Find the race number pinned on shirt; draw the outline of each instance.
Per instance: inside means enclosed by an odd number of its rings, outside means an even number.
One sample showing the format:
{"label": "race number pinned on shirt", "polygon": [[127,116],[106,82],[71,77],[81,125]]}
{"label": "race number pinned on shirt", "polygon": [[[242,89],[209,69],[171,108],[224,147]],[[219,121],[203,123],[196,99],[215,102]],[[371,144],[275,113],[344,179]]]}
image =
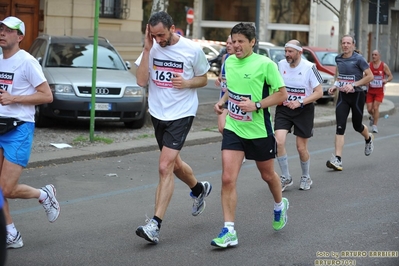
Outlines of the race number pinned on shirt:
{"label": "race number pinned on shirt", "polygon": [[[352,87],[355,80],[355,75],[343,75],[339,74],[337,80],[334,85],[339,88],[340,91],[344,91],[342,89],[345,85],[352,84]],[[354,89],[353,91],[350,92],[354,92]]]}
{"label": "race number pinned on shirt", "polygon": [[295,101],[300,99],[304,99],[306,95],[306,89],[304,88],[296,88],[288,87],[287,85],[286,89],[288,94],[288,96],[287,100],[283,102],[283,105],[287,105],[289,101]]}
{"label": "race number pinned on shirt", "polygon": [[226,79],[223,79],[223,77],[220,83],[220,86],[222,91],[225,92],[227,91],[227,84]]}
{"label": "race number pinned on shirt", "polygon": [[241,97],[245,97],[251,99],[251,95],[237,94],[233,92],[229,91],[228,108],[229,115],[232,119],[240,121],[251,121],[253,120],[252,116],[252,112],[246,112],[242,111],[240,107],[238,105],[240,101],[241,103]]}
{"label": "race number pinned on shirt", "polygon": [[374,79],[370,82],[369,87],[374,88],[382,88],[383,86],[383,76],[375,75],[374,74]]}
{"label": "race number pinned on shirt", "polygon": [[168,60],[162,60],[154,58],[153,63],[153,67],[151,72],[152,76],[152,79],[156,86],[160,88],[173,88],[173,85],[171,80],[173,77],[173,73],[183,74],[183,69],[184,65],[183,62],[180,62]]}
{"label": "race number pinned on shirt", "polygon": [[14,73],[2,72],[0,72],[0,89],[2,89],[6,91],[11,94],[12,90],[13,81],[14,75]]}

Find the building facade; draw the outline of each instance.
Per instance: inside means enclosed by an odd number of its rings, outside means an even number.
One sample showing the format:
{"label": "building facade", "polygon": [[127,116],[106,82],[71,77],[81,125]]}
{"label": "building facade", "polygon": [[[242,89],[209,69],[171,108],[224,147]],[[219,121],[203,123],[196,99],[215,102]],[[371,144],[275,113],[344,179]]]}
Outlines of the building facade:
{"label": "building facade", "polygon": [[[225,41],[232,27],[239,22],[255,22],[258,16],[258,32],[259,40],[272,42],[277,45],[283,45],[288,39],[299,39],[304,45],[328,47],[340,50],[339,39],[339,19],[332,11],[322,4],[323,0],[229,0],[169,0],[168,12],[174,17],[175,24],[181,34],[189,34],[188,38]],[[95,0],[0,0],[0,16],[18,15],[28,24],[27,30],[33,36],[26,36],[23,45],[26,50],[37,34],[93,36],[94,32]],[[98,0],[100,4],[100,15],[98,29],[98,35],[110,40],[125,60],[134,61],[139,55],[142,49],[144,29],[151,11],[153,0]],[[369,0],[351,0],[349,5],[345,33],[353,34],[357,32],[357,47],[367,59],[370,59],[371,52],[378,47],[383,59],[393,71],[399,71],[399,49],[398,45],[399,37],[399,0],[379,0],[388,4],[388,13],[384,15],[387,23],[381,25],[369,24]],[[186,9],[191,6],[194,10],[194,22],[190,26],[186,21]],[[336,10],[340,10],[340,0],[329,0]],[[22,9],[29,4],[34,7],[28,9]]]}

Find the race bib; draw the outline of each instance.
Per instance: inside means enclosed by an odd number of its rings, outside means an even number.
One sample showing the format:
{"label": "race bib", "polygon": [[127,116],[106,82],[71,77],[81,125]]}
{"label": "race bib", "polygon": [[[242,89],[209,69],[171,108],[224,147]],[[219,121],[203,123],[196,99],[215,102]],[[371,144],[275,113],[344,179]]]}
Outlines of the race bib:
{"label": "race bib", "polygon": [[251,99],[251,95],[249,95],[237,94],[229,91],[228,108],[229,115],[232,119],[240,121],[252,121],[252,112],[246,112],[242,111],[238,105],[241,101],[241,97],[245,97]]}
{"label": "race bib", "polygon": [[372,88],[382,88],[383,86],[383,77],[381,76],[377,76],[375,75],[373,80],[370,82],[369,86]]}
{"label": "race bib", "polygon": [[2,72],[0,72],[0,89],[2,89],[6,91],[11,94],[12,94],[12,90],[13,84],[14,73]]}
{"label": "race bib", "polygon": [[171,80],[173,77],[173,73],[183,74],[183,70],[184,64],[183,62],[178,62],[169,60],[165,60],[155,59],[154,57],[153,64],[153,65],[151,73],[151,77],[156,86],[167,89],[168,88],[173,88],[173,85]]}
{"label": "race bib", "polygon": [[355,81],[355,76],[353,75],[339,75],[337,79],[337,80],[334,85],[338,87],[339,88],[341,88],[348,84],[353,84]]}
{"label": "race bib", "polygon": [[[337,81],[333,84],[341,91],[343,91],[343,88],[345,85],[352,84],[352,87],[355,80],[355,75],[338,75]],[[354,92],[356,90],[354,90],[350,92]]]}
{"label": "race bib", "polygon": [[227,82],[224,80],[222,80],[220,84],[221,90],[224,92],[226,92],[227,88]]}
{"label": "race bib", "polygon": [[289,101],[295,101],[300,99],[304,99],[306,95],[306,89],[304,88],[296,88],[286,87],[287,93],[288,93],[288,97],[287,100],[283,102],[283,105],[287,105]]}

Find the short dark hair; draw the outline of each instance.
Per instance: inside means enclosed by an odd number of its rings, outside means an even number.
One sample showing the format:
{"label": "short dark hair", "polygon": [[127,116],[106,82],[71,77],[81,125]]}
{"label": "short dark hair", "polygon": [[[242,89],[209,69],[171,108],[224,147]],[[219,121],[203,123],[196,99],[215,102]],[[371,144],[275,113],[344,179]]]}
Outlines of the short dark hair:
{"label": "short dark hair", "polygon": [[240,24],[236,24],[232,29],[230,34],[231,36],[234,34],[241,34],[243,35],[250,41],[254,39],[255,39],[256,42],[256,31],[255,26],[251,23],[238,23]]}
{"label": "short dark hair", "polygon": [[167,13],[163,11],[153,13],[149,19],[148,24],[154,27],[160,23],[164,24],[162,25],[169,30],[174,23],[174,22],[171,16]]}

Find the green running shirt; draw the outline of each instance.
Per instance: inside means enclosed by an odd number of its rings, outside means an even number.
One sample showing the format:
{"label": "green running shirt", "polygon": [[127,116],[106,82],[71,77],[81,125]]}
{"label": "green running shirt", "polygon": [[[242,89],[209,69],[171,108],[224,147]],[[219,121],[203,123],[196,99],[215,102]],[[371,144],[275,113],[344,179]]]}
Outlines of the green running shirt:
{"label": "green running shirt", "polygon": [[228,86],[228,115],[226,118],[226,123],[225,128],[232,131],[240,137],[246,139],[251,139],[264,138],[274,134],[272,123],[272,117],[269,108],[262,109],[257,112],[245,112],[241,111],[237,104],[241,101],[242,96],[249,98],[254,102],[260,101],[278,91],[280,88],[285,86],[282,78],[275,63],[267,57],[255,53],[243,59],[238,59],[235,55],[229,56],[225,63],[226,73],[226,78]]}

